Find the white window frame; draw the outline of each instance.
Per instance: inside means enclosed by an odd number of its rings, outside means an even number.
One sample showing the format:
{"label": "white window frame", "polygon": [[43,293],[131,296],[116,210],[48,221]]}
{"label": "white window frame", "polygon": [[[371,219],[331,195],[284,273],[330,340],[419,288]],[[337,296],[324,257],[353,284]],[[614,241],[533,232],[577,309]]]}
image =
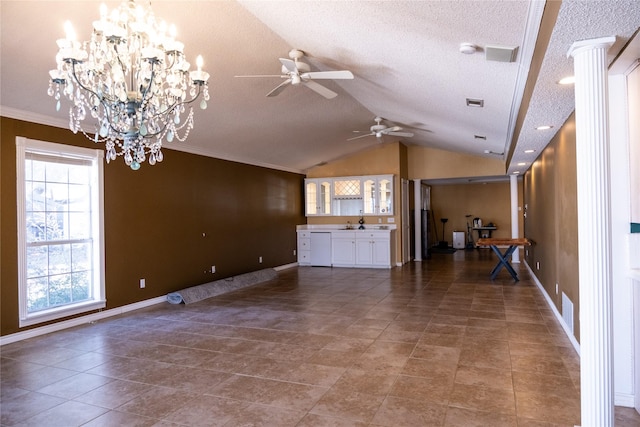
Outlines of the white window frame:
{"label": "white window frame", "polygon": [[[105,273],[104,224],[104,188],[103,177],[104,151],[42,141],[35,140],[17,136],[16,143],[18,233],[18,277],[19,299],[19,326],[23,327],[32,325],[103,308],[106,306],[105,289]],[[51,308],[31,313],[27,312],[27,260],[25,188],[25,165],[26,153],[36,153],[72,159],[88,160],[93,164],[92,189],[92,212],[97,213],[92,222],[92,236],[94,240],[93,255],[93,286],[92,299],[84,301]]]}

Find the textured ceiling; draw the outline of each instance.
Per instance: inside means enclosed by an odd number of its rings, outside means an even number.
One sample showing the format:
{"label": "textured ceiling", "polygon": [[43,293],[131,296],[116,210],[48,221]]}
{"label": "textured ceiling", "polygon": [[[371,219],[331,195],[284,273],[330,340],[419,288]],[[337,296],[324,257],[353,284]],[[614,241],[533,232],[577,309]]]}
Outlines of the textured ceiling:
{"label": "textured ceiling", "polygon": [[[348,141],[354,130],[367,130],[378,115],[416,134],[402,142],[477,155],[479,160],[501,158],[505,161],[505,173],[524,169],[516,163],[533,161],[573,110],[573,88],[557,86],[557,79],[572,72],[572,62],[565,55],[575,40],[611,35],[620,37],[610,52],[616,53],[640,24],[640,1],[564,1],[537,76],[528,76],[532,58],[546,49],[546,43],[533,51],[546,2],[540,1],[153,1],[155,15],[175,24],[191,63],[199,53],[205,58],[205,68],[211,75],[209,109],[195,112],[196,127],[186,143],[171,143],[177,149],[286,170],[301,172],[319,163],[329,161],[379,143],[374,137]],[[80,39],[88,39],[91,21],[97,19],[99,2],[1,1],[1,43],[0,106],[3,115],[66,127],[66,112],[55,113],[55,101],[46,95],[48,70],[55,66],[56,39],[63,36],[63,21],[71,19]],[[235,75],[280,74],[279,56],[286,58],[291,47],[306,51],[312,70],[352,70],[355,80],[321,82],[339,95],[330,101],[303,87],[289,87],[277,97],[264,96],[282,81],[278,79],[239,79]],[[516,63],[486,61],[483,50],[487,45],[518,47]],[[528,77],[536,83],[526,113],[519,110]],[[479,52],[466,56],[457,50],[463,41],[479,45]],[[466,97],[485,99],[484,109],[465,106]],[[540,124],[551,124],[555,127],[546,133],[533,130]],[[524,118],[519,128],[514,125],[519,112]],[[526,156],[522,149],[531,147],[538,151]],[[506,154],[498,155],[485,154],[485,150]],[[106,2],[111,9],[120,2]],[[477,140],[474,135],[486,136],[486,140]]]}

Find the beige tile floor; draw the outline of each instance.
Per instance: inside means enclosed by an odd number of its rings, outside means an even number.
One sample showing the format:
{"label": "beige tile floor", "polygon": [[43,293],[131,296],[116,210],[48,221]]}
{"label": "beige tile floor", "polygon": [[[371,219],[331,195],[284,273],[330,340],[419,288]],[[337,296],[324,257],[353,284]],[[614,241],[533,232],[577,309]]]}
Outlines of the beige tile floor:
{"label": "beige tile floor", "polygon": [[[388,270],[305,267],[283,271],[277,279],[246,290],[185,306],[164,304],[80,327],[1,347],[1,377],[0,424],[4,426],[373,426],[571,426],[580,424],[579,358],[523,265],[518,267],[521,282],[514,283],[504,269],[493,283],[487,277],[496,260],[487,249],[434,255],[431,260]],[[640,416],[630,408],[616,408],[617,426],[640,426]]]}

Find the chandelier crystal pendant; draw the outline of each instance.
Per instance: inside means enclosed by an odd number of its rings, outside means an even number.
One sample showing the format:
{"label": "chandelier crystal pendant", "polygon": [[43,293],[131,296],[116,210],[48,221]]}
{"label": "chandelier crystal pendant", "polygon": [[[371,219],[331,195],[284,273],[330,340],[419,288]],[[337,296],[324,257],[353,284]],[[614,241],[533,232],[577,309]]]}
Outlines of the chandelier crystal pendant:
{"label": "chandelier crystal pendant", "polygon": [[[210,75],[202,70],[202,56],[197,57],[197,70],[189,71],[190,65],[183,52],[184,45],[175,39],[175,27],[156,20],[150,7],[141,6],[133,0],[127,0],[109,14],[104,3],[100,8],[100,20],[94,21],[91,39],[82,43],[76,41],[70,22],[65,23],[66,38],[58,40],[57,68],[50,71],[49,95],[57,101],[55,109],[60,110],[62,95],[71,102],[69,127],[76,134],[79,130],[92,141],[105,143],[107,163],[122,155],[125,163],[136,171],[146,159],[152,165],[163,160],[162,147],[163,141],[186,140],[193,125],[193,110],[191,104],[201,96],[200,108],[206,109],[209,97],[207,81]],[[97,121],[91,137],[81,126],[88,114]],[[184,121],[181,115],[189,110]]]}

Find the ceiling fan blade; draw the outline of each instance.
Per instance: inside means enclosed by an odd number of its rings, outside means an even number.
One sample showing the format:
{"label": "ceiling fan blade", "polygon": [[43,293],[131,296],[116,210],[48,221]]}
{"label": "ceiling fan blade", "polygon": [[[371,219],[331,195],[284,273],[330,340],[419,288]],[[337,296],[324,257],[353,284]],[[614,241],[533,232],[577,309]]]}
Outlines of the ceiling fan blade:
{"label": "ceiling fan blade", "polygon": [[284,90],[287,85],[291,83],[291,79],[289,78],[275,88],[266,95],[268,97],[272,97],[276,96]]}
{"label": "ceiling fan blade", "polygon": [[308,81],[303,81],[303,82],[306,86],[312,90],[328,99],[331,99],[336,97],[337,95],[338,94],[325,87],[321,85],[310,80]]}
{"label": "ceiling fan blade", "polygon": [[295,73],[297,72],[297,68],[295,63],[292,59],[279,58],[280,61],[285,68],[290,72]]}
{"label": "ceiling fan blade", "polygon": [[361,138],[376,135],[373,133],[366,133],[368,134],[361,135],[347,139],[347,141],[349,141]]}
{"label": "ceiling fan blade", "polygon": [[414,135],[413,133],[405,132],[383,132],[384,134],[392,136],[409,137],[413,137]]}
{"label": "ceiling fan blade", "polygon": [[288,76],[284,75],[237,75],[233,77],[240,78],[288,78]]}
{"label": "ceiling fan blade", "polygon": [[398,126],[392,126],[394,127],[389,127],[383,130],[382,132],[386,133],[393,132],[397,132],[402,130],[402,128]]}
{"label": "ceiling fan blade", "polygon": [[339,71],[330,71],[308,72],[304,73],[300,76],[303,78],[316,79],[354,79],[353,75],[350,71],[344,70]]}

